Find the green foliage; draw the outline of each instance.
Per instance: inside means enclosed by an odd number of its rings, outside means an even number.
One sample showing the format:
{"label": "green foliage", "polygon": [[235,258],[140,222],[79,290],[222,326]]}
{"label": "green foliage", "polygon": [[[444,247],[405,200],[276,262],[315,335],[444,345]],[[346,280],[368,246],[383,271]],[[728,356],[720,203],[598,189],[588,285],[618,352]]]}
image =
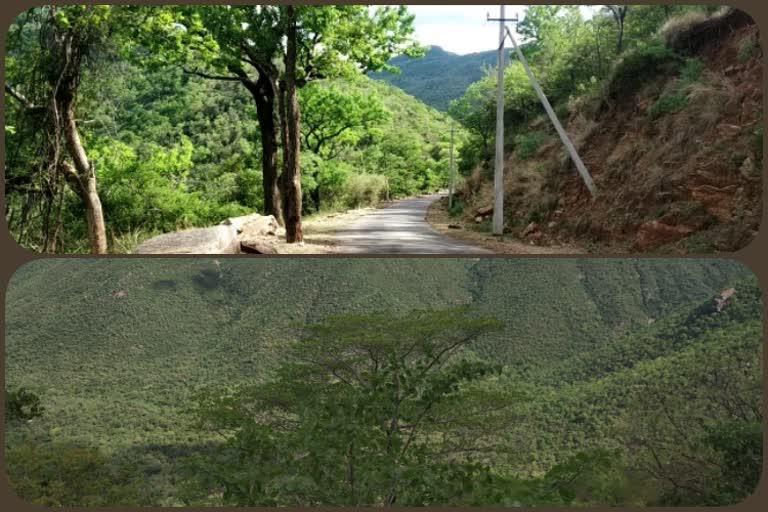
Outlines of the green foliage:
{"label": "green foliage", "polygon": [[[6,381],[12,389],[42,390],[46,412],[30,421],[6,424],[10,481],[28,501],[68,504],[151,504],[174,505],[270,504],[317,505],[382,504],[394,494],[398,505],[517,506],[732,504],[750,493],[760,472],[762,294],[746,268],[726,261],[622,260],[317,260],[311,275],[301,271],[302,261],[202,260],[43,260],[20,268],[8,288]],[[392,450],[405,448],[414,420],[434,400],[403,456],[394,459]],[[714,307],[713,296],[731,285],[737,292],[720,312]],[[388,435],[398,384],[401,394],[397,428]],[[348,461],[355,461],[354,494],[349,484]],[[427,362],[452,345],[443,364]],[[393,474],[398,474],[397,493],[389,492]],[[300,297],[283,290],[307,289]],[[40,482],[62,482],[46,489]]]}
{"label": "green foliage", "polygon": [[687,58],[680,70],[680,77],[675,89],[671,92],[663,94],[649,109],[648,113],[651,119],[654,120],[663,115],[679,112],[687,107],[689,102],[688,97],[688,91],[691,86],[699,82],[704,67],[703,60],[696,58]]}
{"label": "green foliage", "polygon": [[662,73],[669,73],[678,70],[682,62],[682,58],[672,50],[656,41],[646,45],[641,46],[634,50],[625,52],[620,60],[615,65],[607,81],[606,92],[609,98],[616,99],[628,97],[648,81],[657,77]]}
{"label": "green foliage", "polygon": [[[468,317],[467,310],[417,311],[398,318],[384,313],[329,318],[325,322],[304,327],[298,341],[286,348],[288,359],[275,370],[275,380],[241,388],[221,396],[206,392],[201,399],[199,413],[204,423],[233,433],[222,450],[230,454],[224,461],[219,457],[205,466],[205,482],[221,489],[226,503],[240,506],[377,505],[424,505],[457,491],[471,492],[471,483],[465,479],[478,468],[472,462],[440,454],[454,450],[467,454],[480,449],[490,422],[504,421],[504,410],[515,395],[475,385],[499,371],[494,365],[461,357],[462,349],[483,334],[503,326],[498,321]],[[476,433],[467,441],[468,432]]]}
{"label": "green foliage", "polygon": [[648,112],[651,119],[654,120],[663,115],[679,112],[685,108],[688,104],[688,99],[686,95],[680,92],[676,93],[662,95],[650,108]]}
{"label": "green foliage", "polygon": [[382,175],[370,174],[359,174],[353,176],[348,179],[343,191],[345,204],[351,208],[355,208],[377,204],[386,197],[387,190],[388,186],[386,177]]}
{"label": "green foliage", "polygon": [[5,421],[10,422],[22,420],[31,420],[42,415],[45,410],[41,403],[39,396],[22,387],[13,391],[5,390],[5,399],[4,403]]}
{"label": "green foliage", "polygon": [[141,481],[110,465],[110,461],[97,449],[66,444],[43,445],[30,441],[22,441],[6,449],[5,458],[10,483],[15,492],[26,502],[47,507],[78,506],[139,506],[148,504]]}
{"label": "green foliage", "polygon": [[518,158],[522,160],[526,160],[535,154],[539,147],[543,143],[548,139],[548,135],[542,132],[536,131],[515,135],[515,153]]}
{"label": "green foliage", "polygon": [[758,38],[755,36],[744,39],[739,45],[738,57],[741,62],[745,62],[755,56],[759,54],[760,50],[760,44]]}

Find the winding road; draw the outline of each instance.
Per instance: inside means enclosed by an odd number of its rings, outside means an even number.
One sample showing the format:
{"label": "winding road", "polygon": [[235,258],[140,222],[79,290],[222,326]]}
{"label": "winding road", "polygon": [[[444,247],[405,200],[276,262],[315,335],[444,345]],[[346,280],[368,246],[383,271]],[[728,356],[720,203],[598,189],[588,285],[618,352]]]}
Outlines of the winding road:
{"label": "winding road", "polygon": [[340,253],[362,253],[427,254],[489,254],[490,251],[452,239],[434,230],[425,219],[428,206],[445,195],[443,193],[396,201],[384,208],[376,210],[343,228],[336,231],[334,237]]}

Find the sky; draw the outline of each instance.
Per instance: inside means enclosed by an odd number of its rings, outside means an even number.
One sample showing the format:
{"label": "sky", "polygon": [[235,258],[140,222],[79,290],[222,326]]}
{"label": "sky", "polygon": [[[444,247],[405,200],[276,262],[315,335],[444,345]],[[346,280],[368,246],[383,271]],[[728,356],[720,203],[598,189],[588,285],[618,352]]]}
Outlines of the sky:
{"label": "sky", "polygon": [[[416,39],[422,44],[439,46],[448,51],[459,54],[464,54],[490,50],[498,48],[498,23],[486,21],[488,13],[493,18],[499,18],[499,5],[409,5],[409,11],[416,15],[415,22]],[[506,5],[505,17],[516,17],[523,19],[527,5]],[[588,15],[589,8],[585,8],[584,14]]]}

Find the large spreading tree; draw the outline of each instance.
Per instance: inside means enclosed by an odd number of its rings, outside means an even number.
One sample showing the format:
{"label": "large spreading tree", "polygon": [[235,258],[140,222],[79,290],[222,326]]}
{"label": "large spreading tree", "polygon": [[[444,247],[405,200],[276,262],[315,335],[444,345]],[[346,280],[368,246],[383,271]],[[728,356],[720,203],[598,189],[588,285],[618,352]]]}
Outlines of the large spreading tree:
{"label": "large spreading tree", "polygon": [[[424,50],[412,39],[414,18],[405,7],[386,6],[372,10],[365,6],[196,6],[147,8],[143,34],[143,45],[147,60],[157,64],[181,65],[189,73],[208,79],[240,82],[253,96],[260,125],[263,156],[262,166],[265,213],[274,215],[285,224],[287,242],[300,242],[303,238],[301,226],[300,111],[297,91],[311,81],[370,71],[393,69],[387,62],[396,54],[418,55]],[[278,148],[282,145],[282,173],[279,177]]]}

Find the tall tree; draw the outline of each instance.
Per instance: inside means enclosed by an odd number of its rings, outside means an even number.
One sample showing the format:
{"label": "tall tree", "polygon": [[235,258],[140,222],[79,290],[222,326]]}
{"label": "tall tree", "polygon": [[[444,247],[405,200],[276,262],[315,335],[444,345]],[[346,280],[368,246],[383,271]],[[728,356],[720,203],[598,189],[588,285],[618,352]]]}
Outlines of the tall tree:
{"label": "tall tree", "polygon": [[[399,52],[414,56],[423,54],[423,49],[412,40],[413,20],[406,7],[381,7],[372,12],[365,6],[345,6],[186,6],[182,8],[153,8],[146,24],[152,37],[147,38],[146,49],[158,63],[182,64],[189,72],[205,78],[242,82],[254,96],[262,132],[265,205],[270,203],[273,215],[284,217],[288,242],[300,242],[303,238],[301,230],[300,141],[300,110],[297,99],[297,90],[313,80],[377,70],[395,70],[387,62]],[[283,147],[283,175],[279,179],[282,210],[276,198],[278,139]]]}
{"label": "tall tree", "polygon": [[[311,151],[325,161],[336,159],[344,148],[352,145],[367,134],[369,128],[389,118],[390,114],[384,107],[379,97],[372,90],[365,94],[353,90],[344,91],[334,83],[327,84],[317,83],[303,89],[299,99],[304,113],[302,121],[302,142],[305,148]],[[321,201],[321,183],[320,170],[316,167],[313,178],[315,185],[310,194],[316,210],[320,211]]]}
{"label": "tall tree", "polygon": [[[97,187],[96,172],[83,143],[78,125],[77,109],[79,88],[86,63],[95,61],[97,56],[110,48],[119,27],[125,27],[120,7],[102,6],[51,6],[31,10],[27,13],[38,27],[39,39],[38,58],[29,67],[29,82],[42,75],[46,88],[35,87],[33,83],[5,84],[5,91],[34,116],[43,134],[41,154],[46,172],[56,178],[63,177],[85,206],[91,253],[102,254],[107,252],[106,230],[102,206]],[[24,95],[23,88],[35,91],[35,96]]]}
{"label": "tall tree", "polygon": [[611,14],[616,22],[618,31],[616,45],[616,53],[621,54],[623,50],[625,23],[626,17],[630,9],[630,5],[605,5],[605,7]]}
{"label": "tall tree", "polygon": [[[466,347],[483,334],[502,328],[496,319],[473,318],[461,307],[455,310],[414,312],[398,318],[385,313],[332,318],[308,327],[297,343],[291,345],[291,357],[276,372],[274,381],[242,388],[230,394],[205,393],[200,403],[203,422],[232,435],[221,453],[235,456],[206,466],[206,474],[222,487],[226,501],[239,505],[423,505],[432,501],[445,503],[467,492],[466,478],[481,467],[470,460],[471,455],[495,450],[492,433],[508,420],[508,409],[519,400],[514,391],[498,389],[489,378],[500,368],[463,355]],[[258,471],[247,471],[243,465],[260,467]]]}

